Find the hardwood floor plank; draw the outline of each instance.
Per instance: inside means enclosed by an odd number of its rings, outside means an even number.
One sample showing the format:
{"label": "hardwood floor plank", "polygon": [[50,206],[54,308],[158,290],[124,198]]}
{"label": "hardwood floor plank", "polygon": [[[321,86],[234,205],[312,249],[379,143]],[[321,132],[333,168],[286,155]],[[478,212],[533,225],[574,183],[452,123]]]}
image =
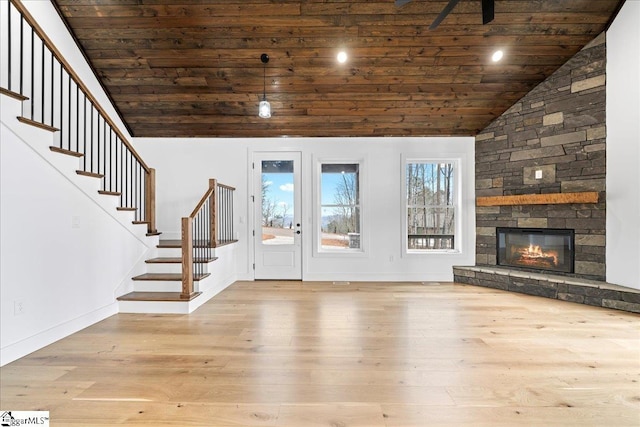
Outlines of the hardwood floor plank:
{"label": "hardwood floor plank", "polygon": [[476,287],[447,283],[424,285],[412,283],[352,283],[344,287],[322,282],[272,282],[237,282],[190,315],[118,314],[0,368],[0,406],[5,410],[49,410],[53,424],[61,426],[151,425],[198,426],[372,426],[635,426],[640,425],[640,315]]}
{"label": "hardwood floor plank", "polygon": [[542,426],[555,426],[559,427],[576,426],[588,426],[593,427],[612,426],[629,427],[638,425],[637,413],[631,408],[623,408],[618,412],[612,408],[583,408],[549,407],[461,407],[454,411],[445,407],[431,407],[420,405],[381,405],[388,427],[409,427],[426,426],[453,427],[485,427]]}
{"label": "hardwood floor plank", "polygon": [[278,427],[297,427],[301,426],[314,427],[337,426],[370,427],[385,427],[385,421],[382,415],[381,405],[377,404],[368,404],[345,403],[341,404],[308,404],[282,405],[278,421]]}

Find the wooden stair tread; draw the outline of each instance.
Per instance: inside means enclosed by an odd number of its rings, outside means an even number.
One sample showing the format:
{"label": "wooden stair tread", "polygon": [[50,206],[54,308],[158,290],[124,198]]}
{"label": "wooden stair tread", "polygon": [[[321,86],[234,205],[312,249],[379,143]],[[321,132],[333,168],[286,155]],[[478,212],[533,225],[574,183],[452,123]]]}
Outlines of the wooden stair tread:
{"label": "wooden stair tread", "polygon": [[100,190],[97,192],[102,195],[119,196],[121,196],[121,192],[114,191]]}
{"label": "wooden stair tread", "polygon": [[179,292],[132,292],[117,298],[118,301],[152,301],[175,302],[182,302],[191,301],[201,294],[201,292],[195,292],[186,297]]}
{"label": "wooden stair tread", "polygon": [[[165,263],[173,264],[177,263],[178,264],[182,264],[182,259],[179,257],[159,257],[155,258],[149,259],[144,262],[151,264],[167,264]],[[194,262],[199,263],[207,263],[212,262],[218,259],[218,257],[212,257],[207,259],[200,258],[194,259]]]}
{"label": "wooden stair tread", "polygon": [[236,239],[232,239],[234,240],[222,240],[218,242],[216,247],[219,247],[236,243],[239,241]]}
{"label": "wooden stair tread", "polygon": [[135,211],[138,209],[134,207],[117,207],[116,209],[119,211]]}
{"label": "wooden stair tread", "polygon": [[59,130],[58,128],[39,122],[22,116],[18,116],[17,119],[21,122],[25,124],[29,125],[42,129],[52,132],[58,132]]}
{"label": "wooden stair tread", "polygon": [[16,92],[11,91],[7,89],[0,87],[0,93],[21,101],[24,101],[29,99],[29,98]]}
{"label": "wooden stair tread", "polygon": [[[182,281],[182,273],[146,273],[132,278],[132,280],[141,281]],[[198,281],[207,277],[211,274],[209,273],[203,273],[205,274],[194,275],[193,281]]]}
{"label": "wooden stair tread", "polygon": [[146,236],[157,236],[162,234],[162,232],[156,231],[152,232],[150,232],[146,233]]}
{"label": "wooden stair tread", "polygon": [[143,225],[143,224],[147,225],[151,222],[147,221],[132,221],[132,224],[137,225]]}
{"label": "wooden stair tread", "polygon": [[78,175],[96,178],[104,178],[104,176],[103,174],[86,171],[80,170],[76,170],[76,172]]}
{"label": "wooden stair tread", "polygon": [[61,148],[59,147],[53,146],[49,146],[50,150],[57,153],[71,156],[79,158],[84,156],[83,154],[79,152]]}

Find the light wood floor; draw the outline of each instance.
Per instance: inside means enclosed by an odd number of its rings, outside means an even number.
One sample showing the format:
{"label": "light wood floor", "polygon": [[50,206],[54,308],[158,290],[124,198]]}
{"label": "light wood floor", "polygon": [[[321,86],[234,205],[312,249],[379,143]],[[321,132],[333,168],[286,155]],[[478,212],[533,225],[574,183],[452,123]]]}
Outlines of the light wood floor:
{"label": "light wood floor", "polygon": [[153,425],[192,426],[548,426],[640,426],[640,315],[475,287],[451,284],[363,283],[336,286],[330,283],[270,282],[237,282],[191,315],[116,315],[1,369],[1,410],[49,410],[53,426]]}

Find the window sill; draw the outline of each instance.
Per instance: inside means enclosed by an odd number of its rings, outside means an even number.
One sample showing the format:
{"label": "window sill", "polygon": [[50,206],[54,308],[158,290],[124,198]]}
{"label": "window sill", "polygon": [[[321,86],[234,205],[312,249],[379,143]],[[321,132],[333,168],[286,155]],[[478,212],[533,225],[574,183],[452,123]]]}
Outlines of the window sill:
{"label": "window sill", "polygon": [[429,250],[406,250],[402,255],[409,256],[415,256],[436,255],[458,255],[462,254],[462,251],[454,249],[453,250],[447,249],[433,249]]}

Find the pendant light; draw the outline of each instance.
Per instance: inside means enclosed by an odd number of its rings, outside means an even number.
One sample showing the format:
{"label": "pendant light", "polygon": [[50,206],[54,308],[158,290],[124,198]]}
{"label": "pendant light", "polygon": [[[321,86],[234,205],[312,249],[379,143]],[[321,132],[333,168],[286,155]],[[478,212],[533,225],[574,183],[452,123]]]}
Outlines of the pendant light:
{"label": "pendant light", "polygon": [[263,97],[259,104],[259,117],[264,118],[271,118],[271,110],[270,103],[266,99],[266,65],[269,61],[269,56],[265,53],[263,53],[260,58],[263,64]]}

